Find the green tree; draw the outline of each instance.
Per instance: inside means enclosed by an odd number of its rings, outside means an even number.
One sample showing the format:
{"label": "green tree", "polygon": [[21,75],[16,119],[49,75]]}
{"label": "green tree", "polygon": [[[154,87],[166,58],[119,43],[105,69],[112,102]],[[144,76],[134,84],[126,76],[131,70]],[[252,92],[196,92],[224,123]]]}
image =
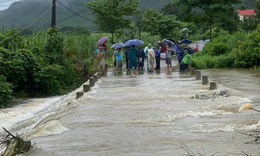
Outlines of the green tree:
{"label": "green tree", "polygon": [[[184,16],[184,20],[190,21],[201,22],[207,22],[207,23],[210,28],[210,39],[212,42],[212,27],[214,23],[219,17],[227,17],[224,19],[228,19],[230,15],[232,15],[234,11],[233,6],[235,4],[237,4],[241,1],[239,0],[191,0],[178,0],[176,4],[179,6],[183,16]],[[217,21],[220,22],[222,21]]]}
{"label": "green tree", "polygon": [[137,10],[134,16],[134,21],[136,28],[137,26],[139,38],[141,41],[141,34],[143,27],[143,20],[142,22],[143,18],[143,15],[144,11],[142,10]]}
{"label": "green tree", "polygon": [[135,12],[139,4],[139,2],[135,0],[131,0],[127,1],[123,0],[94,0],[96,1],[92,1],[85,3],[87,6],[95,16],[95,20],[94,23],[98,26],[99,30],[113,34],[112,35],[112,44],[114,41],[114,34],[118,29],[123,28],[124,28],[130,25],[130,20],[124,18],[123,16],[129,16],[134,15]]}
{"label": "green tree", "polygon": [[172,2],[168,2],[170,3],[166,3],[161,10],[161,12],[163,12],[166,16],[167,14],[171,15],[175,15],[177,20],[181,20],[182,18],[181,14],[180,16],[180,11],[178,6],[174,3]]}
{"label": "green tree", "polygon": [[173,15],[165,15],[155,10],[149,9],[148,9],[144,12],[143,19],[144,30],[150,33],[150,35],[160,35],[162,39],[163,38],[169,38],[173,36],[174,32],[176,32],[176,29],[174,28],[178,28],[180,26],[180,22],[176,21],[176,17]]}

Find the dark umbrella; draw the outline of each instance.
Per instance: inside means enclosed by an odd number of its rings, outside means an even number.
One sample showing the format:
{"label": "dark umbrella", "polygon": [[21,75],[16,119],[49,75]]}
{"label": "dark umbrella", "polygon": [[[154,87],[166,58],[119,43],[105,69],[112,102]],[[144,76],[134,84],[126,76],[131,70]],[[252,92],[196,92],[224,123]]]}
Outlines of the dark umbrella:
{"label": "dark umbrella", "polygon": [[136,45],[140,45],[144,43],[143,41],[136,39],[131,39],[133,40],[129,40],[123,44],[127,45],[126,46]]}
{"label": "dark umbrella", "polygon": [[163,39],[163,42],[166,47],[169,43],[171,45],[172,51],[177,51],[177,47],[173,41],[172,43],[172,41],[167,39]]}
{"label": "dark umbrella", "polygon": [[104,42],[108,40],[107,39],[110,37],[104,37],[102,38],[98,41],[97,46],[102,45],[103,45]]}
{"label": "dark umbrella", "polygon": [[184,41],[183,39],[181,43],[189,44],[193,42],[192,41],[188,39],[184,39]]}
{"label": "dark umbrella", "polygon": [[172,39],[166,39],[172,41],[173,43],[177,43]]}
{"label": "dark umbrella", "polygon": [[113,47],[110,48],[121,48],[126,46],[126,45],[120,42],[121,43],[117,43],[111,46]]}

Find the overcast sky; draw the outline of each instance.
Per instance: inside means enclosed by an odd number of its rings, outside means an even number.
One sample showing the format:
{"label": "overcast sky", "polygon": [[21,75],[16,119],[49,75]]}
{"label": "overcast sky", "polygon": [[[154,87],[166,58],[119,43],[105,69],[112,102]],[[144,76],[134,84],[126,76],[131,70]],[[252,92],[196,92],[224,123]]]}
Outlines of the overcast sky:
{"label": "overcast sky", "polygon": [[8,8],[13,2],[18,1],[20,0],[0,0],[0,10],[4,10]]}

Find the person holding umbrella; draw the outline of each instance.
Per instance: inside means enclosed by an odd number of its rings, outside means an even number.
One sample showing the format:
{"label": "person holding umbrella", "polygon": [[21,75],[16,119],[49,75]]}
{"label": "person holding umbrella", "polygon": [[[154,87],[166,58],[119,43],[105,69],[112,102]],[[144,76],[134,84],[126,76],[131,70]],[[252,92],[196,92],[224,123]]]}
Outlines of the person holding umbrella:
{"label": "person holding umbrella", "polygon": [[136,73],[137,75],[137,53],[138,53],[136,49],[135,50],[135,45],[132,45],[132,47],[129,51],[128,57],[131,73],[132,76],[133,72],[133,67],[135,67]]}
{"label": "person holding umbrella", "polygon": [[101,45],[99,45],[98,48],[94,53],[95,57],[97,58],[98,68],[98,75],[102,75],[103,71],[103,67],[105,64],[105,58],[104,57],[106,53],[103,49]]}
{"label": "person holding umbrella", "polygon": [[121,52],[122,47],[126,47],[124,46],[126,45],[121,42],[115,44],[113,44],[111,48],[115,48],[117,50],[114,52],[113,59],[115,61],[114,63],[115,69],[117,65],[118,68],[118,71],[121,72],[123,63],[122,50]]}
{"label": "person holding umbrella", "polygon": [[[138,53],[136,49],[135,50],[135,45],[139,45],[143,44],[143,41],[136,39],[131,39],[133,40],[129,40],[124,43],[127,46],[132,46],[132,47],[129,51],[128,57],[128,61],[130,66],[131,72],[131,76],[133,73],[132,69],[133,67],[134,66],[136,70],[137,69],[137,54]],[[137,70],[136,71],[136,75],[137,73],[138,75]]]}
{"label": "person holding umbrella", "polygon": [[107,52],[107,48],[106,41],[107,41],[109,37],[104,37],[102,38],[98,41],[97,46],[100,46],[98,45],[102,46],[106,54],[105,53],[105,57],[106,59]]}

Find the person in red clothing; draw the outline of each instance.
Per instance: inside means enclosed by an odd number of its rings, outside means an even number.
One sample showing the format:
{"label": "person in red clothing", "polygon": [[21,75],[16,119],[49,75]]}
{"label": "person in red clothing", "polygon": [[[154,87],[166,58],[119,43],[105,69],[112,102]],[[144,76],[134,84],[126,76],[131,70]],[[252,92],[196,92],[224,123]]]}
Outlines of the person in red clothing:
{"label": "person in red clothing", "polygon": [[194,48],[194,52],[195,54],[198,50],[199,52],[199,48],[197,44],[196,47]]}
{"label": "person in red clothing", "polygon": [[162,43],[161,49],[161,53],[165,53],[167,49],[165,45],[163,44]]}
{"label": "person in red clothing", "polygon": [[102,46],[103,47],[105,52],[106,52],[105,54],[105,58],[107,58],[107,49],[106,41],[105,41]]}

